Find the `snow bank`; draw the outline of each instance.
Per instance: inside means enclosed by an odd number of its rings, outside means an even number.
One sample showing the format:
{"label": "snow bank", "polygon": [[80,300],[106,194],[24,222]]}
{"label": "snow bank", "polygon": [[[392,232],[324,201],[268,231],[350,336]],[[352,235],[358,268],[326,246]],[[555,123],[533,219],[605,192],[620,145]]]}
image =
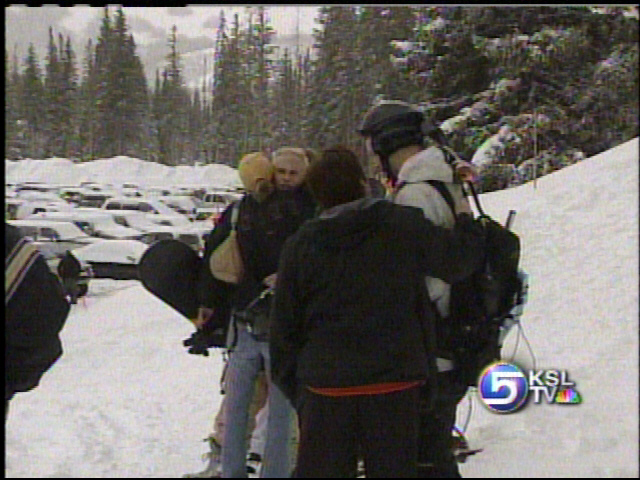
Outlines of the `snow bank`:
{"label": "snow bank", "polygon": [[134,182],[142,186],[174,186],[178,185],[212,187],[235,187],[241,185],[236,169],[226,165],[214,164],[203,166],[179,166],[173,167],[125,156],[119,156],[82,163],[74,163],[67,159],[53,158],[41,160],[28,159],[17,161],[5,160],[5,183],[15,183],[33,181],[59,185],[78,185],[82,182],[91,181],[103,184],[121,185],[126,182]]}

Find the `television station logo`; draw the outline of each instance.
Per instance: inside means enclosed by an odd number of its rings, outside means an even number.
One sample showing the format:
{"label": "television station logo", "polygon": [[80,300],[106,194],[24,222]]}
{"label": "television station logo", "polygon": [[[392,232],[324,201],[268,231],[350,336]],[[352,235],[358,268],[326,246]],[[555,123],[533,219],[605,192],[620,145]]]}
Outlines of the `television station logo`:
{"label": "television station logo", "polygon": [[581,404],[582,399],[575,387],[575,382],[570,381],[568,372],[564,370],[549,369],[543,370],[531,370],[527,373],[515,364],[504,362],[497,362],[488,366],[479,377],[478,386],[478,391],[480,398],[487,408],[496,413],[511,413],[516,411],[524,405],[527,399],[531,397],[533,404],[540,404],[544,402],[548,404],[569,405]]}

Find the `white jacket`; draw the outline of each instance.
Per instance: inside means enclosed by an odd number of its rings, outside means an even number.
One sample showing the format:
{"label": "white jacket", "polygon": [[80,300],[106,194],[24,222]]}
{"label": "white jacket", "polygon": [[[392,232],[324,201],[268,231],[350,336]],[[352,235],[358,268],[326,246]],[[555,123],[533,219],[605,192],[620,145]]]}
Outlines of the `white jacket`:
{"label": "white jacket", "polygon": [[[454,200],[456,214],[463,212],[471,213],[471,208],[460,184],[454,183],[454,177],[453,168],[447,163],[443,151],[437,147],[429,147],[406,160],[398,175],[398,183],[407,183],[390,197],[396,203],[421,208],[426,218],[430,219],[434,224],[448,228],[454,228],[455,218],[448,204],[437,189],[425,181],[430,180],[435,180],[443,182]],[[430,298],[435,304],[442,317],[449,316],[450,285],[437,278],[431,277],[426,277],[426,283]],[[437,358],[438,371],[442,372],[455,368],[450,359]]]}
{"label": "white jacket", "polygon": [[[454,226],[455,219],[447,202],[437,190],[425,181],[430,180],[435,180],[443,182],[453,197],[457,213],[472,211],[460,184],[454,183],[453,169],[446,161],[444,154],[438,147],[429,147],[408,159],[401,168],[398,177],[398,183],[406,183],[391,199],[396,203],[421,208],[426,218],[430,219],[434,224],[450,228]],[[443,318],[449,315],[450,286],[441,280],[433,277],[427,277],[427,286],[431,299],[436,305]]]}

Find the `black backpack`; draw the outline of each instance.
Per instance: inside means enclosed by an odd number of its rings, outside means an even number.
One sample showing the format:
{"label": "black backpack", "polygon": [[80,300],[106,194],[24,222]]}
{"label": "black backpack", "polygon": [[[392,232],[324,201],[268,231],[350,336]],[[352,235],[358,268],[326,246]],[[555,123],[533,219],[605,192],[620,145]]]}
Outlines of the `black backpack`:
{"label": "black backpack", "polygon": [[[476,386],[478,377],[486,366],[500,359],[501,343],[506,330],[515,322],[514,313],[516,307],[522,307],[525,301],[524,277],[519,270],[520,252],[520,238],[508,228],[515,212],[511,211],[505,227],[493,220],[483,211],[473,185],[468,184],[480,215],[475,219],[484,229],[486,237],[486,245],[485,256],[482,267],[465,280],[451,285],[449,318],[436,321],[437,355],[454,360],[459,381],[468,386]],[[456,217],[453,197],[443,182],[433,180],[424,182],[435,187],[447,203]]]}

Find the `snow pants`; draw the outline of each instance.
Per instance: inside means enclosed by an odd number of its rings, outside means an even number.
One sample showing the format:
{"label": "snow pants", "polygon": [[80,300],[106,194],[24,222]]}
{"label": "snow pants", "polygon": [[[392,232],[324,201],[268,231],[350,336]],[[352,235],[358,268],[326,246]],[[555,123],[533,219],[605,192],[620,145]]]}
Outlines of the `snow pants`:
{"label": "snow pants", "polygon": [[455,373],[449,372],[440,372],[438,376],[438,391],[431,408],[425,407],[425,392],[421,400],[420,428],[418,473],[421,478],[461,478],[458,465],[453,453],[452,432],[455,423],[458,403],[462,400],[466,392],[467,388],[458,384],[455,379]]}
{"label": "snow pants", "polygon": [[417,474],[417,450],[420,386],[392,393],[334,397],[316,394],[305,388],[301,391],[297,406],[300,435],[296,468],[294,474],[296,478],[356,478],[358,457],[363,458],[367,478],[415,478]]}

